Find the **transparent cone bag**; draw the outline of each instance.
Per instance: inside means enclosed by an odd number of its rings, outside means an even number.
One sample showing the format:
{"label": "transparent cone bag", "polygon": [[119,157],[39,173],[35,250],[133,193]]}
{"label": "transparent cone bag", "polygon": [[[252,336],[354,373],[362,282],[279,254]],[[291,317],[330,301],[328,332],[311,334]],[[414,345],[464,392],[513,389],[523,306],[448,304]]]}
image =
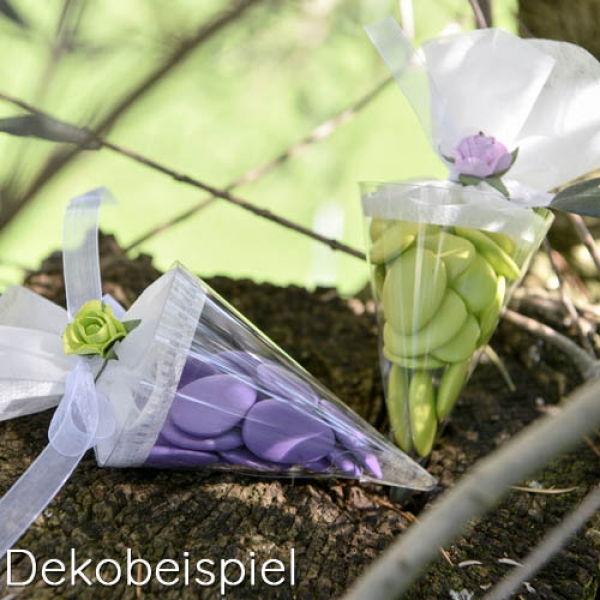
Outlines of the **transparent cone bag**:
{"label": "transparent cone bag", "polygon": [[98,381],[97,387],[111,402],[116,418],[116,433],[95,447],[99,465],[119,467],[141,466],[167,468],[206,467],[227,471],[283,477],[331,477],[350,478],[423,490],[429,489],[436,483],[428,473],[357,416],[205,284],[181,267],[176,267],[148,288],[126,314],[127,319],[141,319],[141,324],[124,339],[118,349],[119,361],[110,361]]}
{"label": "transparent cone bag", "polygon": [[464,187],[456,182],[431,182],[415,183],[361,183],[362,201],[366,224],[367,256],[378,317],[380,362],[390,426],[397,445],[407,453],[417,457],[427,457],[431,452],[441,425],[449,415],[481,352],[491,337],[506,306],[552,222],[552,213],[545,209],[512,205],[489,188]]}

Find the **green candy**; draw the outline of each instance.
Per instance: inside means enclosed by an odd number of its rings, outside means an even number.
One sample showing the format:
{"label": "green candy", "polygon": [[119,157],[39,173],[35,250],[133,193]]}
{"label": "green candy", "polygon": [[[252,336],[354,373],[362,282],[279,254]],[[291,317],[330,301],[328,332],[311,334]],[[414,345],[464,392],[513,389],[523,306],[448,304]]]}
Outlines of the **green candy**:
{"label": "green candy", "polygon": [[483,232],[475,229],[456,227],[455,230],[461,236],[471,241],[478,250],[490,264],[499,275],[503,275],[509,279],[517,279],[521,272],[519,267],[507,253],[490,237]]}
{"label": "green candy", "polygon": [[385,230],[393,224],[392,220],[381,218],[373,218],[371,222],[370,229],[370,233],[371,241],[375,242]]}
{"label": "green candy", "polygon": [[478,346],[480,346],[487,342],[491,336],[495,328],[504,304],[504,300],[506,291],[506,280],[504,277],[500,276],[497,281],[497,287],[495,296],[493,302],[480,314],[480,328],[481,332],[478,342]]}
{"label": "green candy", "polygon": [[408,383],[407,374],[405,369],[396,365],[392,365],[389,376],[386,398],[386,403],[391,429],[397,444],[405,453],[410,453],[413,448],[408,410]]}
{"label": "green candy", "polygon": [[386,271],[385,265],[377,265],[373,271],[373,279],[375,288],[376,298],[381,298],[383,291],[383,287],[385,279]]}
{"label": "green candy", "polygon": [[439,308],[444,298],[447,280],[445,265],[443,261],[438,259],[432,251],[422,248],[411,248],[405,252],[390,265],[385,280],[382,297],[384,317],[396,331],[404,336],[419,330],[431,319]]}
{"label": "green candy", "polygon": [[495,297],[497,286],[497,277],[495,272],[490,265],[481,255],[477,254],[469,267],[451,284],[453,289],[461,296],[471,313],[478,314],[489,306]]}
{"label": "green candy", "polygon": [[402,221],[397,221],[380,232],[378,236],[374,241],[370,253],[370,259],[373,264],[384,264],[394,259],[410,246],[413,242],[419,230],[419,224]]}
{"label": "green candy", "polygon": [[392,354],[398,356],[411,357],[425,355],[444,345],[457,335],[467,320],[468,314],[464,303],[455,291],[447,289],[442,302],[436,313],[426,325],[415,333],[407,336],[397,333],[389,323],[385,324],[383,331],[384,344]]}
{"label": "green candy", "polygon": [[445,365],[443,362],[431,356],[409,357],[398,356],[392,353],[384,346],[383,349],[383,354],[386,359],[395,364],[410,370],[433,370],[441,368]]}
{"label": "green candy", "polygon": [[471,314],[469,314],[459,333],[444,345],[432,351],[433,357],[446,362],[453,363],[457,363],[468,359],[477,348],[481,332],[477,319]]}
{"label": "green candy", "polygon": [[515,252],[517,248],[515,241],[507,235],[501,233],[482,230],[482,234],[483,233],[490,238],[508,254],[512,256]]}
{"label": "green candy", "polygon": [[431,377],[427,372],[421,371],[417,371],[412,377],[409,387],[409,413],[413,442],[415,449],[420,456],[426,456],[431,452],[437,431],[437,419],[435,397],[434,389]]}
{"label": "green candy", "polygon": [[465,360],[464,362],[456,363],[449,366],[444,373],[439,384],[436,410],[437,414],[437,419],[441,421],[449,414],[455,403],[466,379],[469,370],[470,360]]}
{"label": "green candy", "polygon": [[476,251],[474,246],[470,241],[447,232],[440,232],[440,233],[426,236],[423,243],[424,247],[439,255],[445,264],[448,281],[451,282],[464,272],[474,259]]}

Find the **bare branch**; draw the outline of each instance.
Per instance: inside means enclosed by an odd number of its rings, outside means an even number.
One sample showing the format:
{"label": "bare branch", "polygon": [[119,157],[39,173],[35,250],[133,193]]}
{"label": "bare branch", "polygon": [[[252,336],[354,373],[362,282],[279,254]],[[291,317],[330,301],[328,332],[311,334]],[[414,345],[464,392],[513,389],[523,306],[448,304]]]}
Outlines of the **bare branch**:
{"label": "bare branch", "polygon": [[477,28],[483,29],[491,26],[491,19],[486,18],[486,15],[479,0],[469,0],[469,2],[473,11]]}
{"label": "bare branch", "polygon": [[494,453],[478,462],[470,473],[432,505],[415,525],[411,526],[354,584],[344,600],[390,600],[400,597],[438,555],[439,548],[451,543],[468,525],[475,518],[484,514],[498,503],[508,490],[509,486],[518,482],[545,466],[553,459],[580,444],[584,436],[591,434],[600,426],[600,404],[597,399],[600,392],[600,381],[590,382],[576,390],[565,404],[564,410],[557,415],[543,417],[525,429]]}
{"label": "bare branch", "polygon": [[550,327],[533,319],[520,314],[511,310],[506,310],[502,318],[533,334],[544,339],[558,348],[570,357],[579,370],[583,378],[587,380],[600,377],[600,362],[592,357],[576,344],[569,339]]}
{"label": "bare branch", "polygon": [[576,326],[580,341],[590,355],[594,356],[594,350],[592,345],[584,330],[582,320],[569,293],[560,268],[557,262],[557,256],[547,237],[544,240],[544,248],[559,284],[559,290],[562,302],[569,316],[572,323]]}
{"label": "bare branch", "polygon": [[[83,138],[86,144],[96,143],[132,160],[168,176],[177,181],[208,192],[212,195],[225,200],[259,216],[302,234],[326,245],[332,249],[342,251],[364,261],[365,256],[362,252],[335,240],[330,239],[270,211],[256,206],[242,199],[227,192],[214,187],[186,174],[179,173],[164,165],[126,148],[115,144],[99,137],[85,129],[81,128],[84,133],[89,134],[89,138]],[[0,99],[11,102],[27,111],[39,116],[49,118],[53,118],[29,104],[0,92]]]}
{"label": "bare branch", "polygon": [[191,176],[179,173],[155,161],[130,150],[102,139],[103,146],[146,166],[169,176],[174,180],[208,192],[212,195],[227,201],[247,211],[302,234],[328,246],[333,250],[338,250],[362,260],[366,258],[363,253],[343,243],[330,239],[315,232],[308,228],[293,222],[266,209],[258,207],[226,191],[218,189]]}
{"label": "bare branch", "polygon": [[578,236],[588,251],[597,269],[600,270],[600,251],[596,245],[595,241],[584,220],[580,215],[570,213],[566,213]]}
{"label": "bare branch", "polygon": [[504,600],[510,598],[517,589],[523,582],[528,580],[556,554],[568,541],[600,508],[600,487],[596,487],[586,497],[576,510],[568,516],[544,538],[542,542],[527,558],[524,563],[501,581],[490,593],[485,596],[484,600]]}
{"label": "bare branch", "polygon": [[[388,78],[364,96],[356,103],[319,125],[300,141],[290,147],[276,158],[261,166],[246,173],[227,186],[224,191],[229,192],[238,187],[255,182],[292,158],[297,157],[308,149],[311,145],[327,138],[339,128],[349,122],[364,108],[381,93],[380,92],[394,79]],[[165,222],[147,231],[126,247],[123,251],[128,252],[153,237],[178,224],[207,207],[218,199],[214,196],[204,199],[185,211]]]}

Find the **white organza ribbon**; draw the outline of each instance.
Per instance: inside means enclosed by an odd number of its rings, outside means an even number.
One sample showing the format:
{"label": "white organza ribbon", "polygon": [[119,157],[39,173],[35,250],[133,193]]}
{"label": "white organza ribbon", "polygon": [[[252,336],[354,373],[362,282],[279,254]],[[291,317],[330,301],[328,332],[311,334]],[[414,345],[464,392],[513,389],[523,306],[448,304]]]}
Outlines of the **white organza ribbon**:
{"label": "white organza ribbon", "polygon": [[[520,153],[507,175],[523,188],[544,193],[600,167],[600,63],[590,54],[578,46],[564,42],[520,38],[500,29],[485,29],[440,37],[425,43],[419,53],[415,51],[395,20],[388,17],[366,27],[366,31],[420,120],[434,150],[447,165],[443,155],[449,156],[463,138],[482,132],[497,139],[511,151],[518,148]],[[529,201],[523,202],[520,196],[511,194],[510,203],[532,205]],[[540,196],[534,204],[541,205],[544,197]],[[553,196],[545,196],[547,204]]]}
{"label": "white organza ribbon", "polygon": [[[13,325],[0,325],[0,339],[9,339],[9,350],[17,355],[4,367],[11,378],[4,379],[0,390],[0,420],[34,412],[52,404],[47,395],[65,389],[49,428],[49,445],[0,501],[0,556],[4,555],[26,530],[59,491],[88,450],[98,441],[113,435],[115,425],[110,402],[95,388],[94,373],[100,365],[99,360],[80,357],[66,357],[60,348],[62,332],[67,323],[63,310],[31,293],[9,292],[9,297],[0,310],[0,323],[8,321]],[[68,314],[70,320],[86,301],[102,298],[98,250],[98,212],[103,201],[112,199],[106,189],[100,188],[72,200],[65,214],[63,262]],[[36,373],[35,365],[40,366],[40,378],[37,382],[26,373]],[[65,378],[63,370],[66,364],[72,365]]]}

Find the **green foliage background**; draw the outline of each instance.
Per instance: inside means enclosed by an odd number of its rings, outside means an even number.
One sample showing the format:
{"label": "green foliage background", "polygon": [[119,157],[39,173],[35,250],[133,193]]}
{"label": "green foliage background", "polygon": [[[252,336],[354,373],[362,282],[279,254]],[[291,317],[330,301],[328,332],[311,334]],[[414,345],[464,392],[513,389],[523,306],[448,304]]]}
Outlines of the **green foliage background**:
{"label": "green foliage background", "polygon": [[[223,188],[242,174],[272,159],[329,117],[351,105],[389,74],[361,26],[390,13],[398,15],[398,3],[393,0],[301,0],[284,2],[264,0],[196,50],[129,110],[106,137],[113,141],[213,185]],[[80,125],[93,125],[136,85],[180,40],[235,3],[222,0],[72,0],[60,1],[13,0],[12,4],[29,27],[20,27],[5,17],[0,23],[0,90],[23,99],[61,119]],[[236,190],[238,196],[359,249],[364,247],[357,181],[446,175],[396,86],[391,85],[351,122],[256,183]],[[164,269],[177,260],[202,275],[221,274],[283,284],[335,285],[346,294],[364,285],[368,270],[359,260],[332,251],[314,241],[219,201],[184,222],[163,232],[137,249],[152,254],[158,267]],[[56,178],[51,180],[0,233],[1,286],[19,281],[23,272],[9,265],[38,266],[42,257],[61,247],[62,214],[70,198],[97,186],[108,186],[120,202],[118,208],[104,208],[100,224],[124,245],[203,198],[197,191],[108,151],[82,153]],[[57,146],[53,143],[0,135],[2,204],[25,189]],[[415,44],[446,30],[474,27],[468,0],[414,0]],[[515,1],[496,3],[495,24],[514,30]],[[21,114],[15,107],[0,101],[0,118]],[[69,19],[60,24],[63,10],[69,9]]]}

